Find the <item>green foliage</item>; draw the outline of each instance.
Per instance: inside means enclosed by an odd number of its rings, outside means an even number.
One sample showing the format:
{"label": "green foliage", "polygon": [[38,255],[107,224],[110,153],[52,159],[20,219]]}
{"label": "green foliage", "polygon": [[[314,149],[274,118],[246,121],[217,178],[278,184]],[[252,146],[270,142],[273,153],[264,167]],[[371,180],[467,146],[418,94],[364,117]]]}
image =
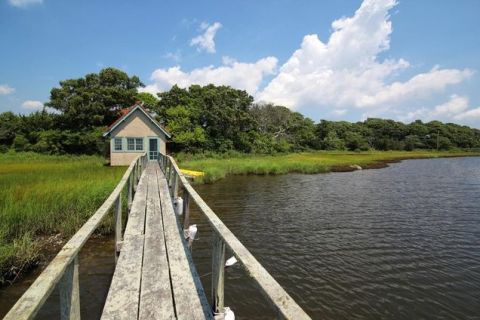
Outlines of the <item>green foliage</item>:
{"label": "green foliage", "polygon": [[169,119],[168,124],[168,129],[173,135],[172,141],[181,149],[192,152],[201,149],[206,140],[204,129],[195,122],[195,118],[193,110],[179,104],[178,106],[166,109],[165,112],[165,116]]}
{"label": "green foliage", "polygon": [[108,67],[97,74],[88,74],[83,78],[60,81],[60,88],[52,88],[50,100],[45,106],[56,109],[57,113],[42,111],[25,116],[7,112],[0,114],[0,153],[12,149],[19,151],[32,151],[50,154],[105,154],[109,147],[101,135],[106,126],[114,122],[119,115],[119,109],[133,105],[136,100],[140,100],[155,113],[160,121],[172,134],[169,152],[183,152],[199,153],[206,152],[227,153],[234,150],[244,153],[268,154],[314,150],[346,150],[355,151],[378,150],[405,150],[410,151],[419,149],[442,150],[480,148],[480,130],[455,124],[436,121],[425,123],[419,120],[406,124],[392,120],[370,118],[362,122],[333,121],[323,120],[316,124],[310,119],[285,107],[267,103],[254,103],[253,97],[245,91],[225,86],[208,85],[204,86],[194,85],[184,89],[175,85],[169,91],[158,93],[158,99],[150,93],[138,93],[137,88],[143,85],[136,76],[129,77],[125,72]]}
{"label": "green foliage", "polygon": [[139,92],[136,97],[139,101],[143,102],[145,107],[151,108],[155,107],[158,102],[158,100],[155,96],[150,93],[146,92]]}
{"label": "green foliage", "polygon": [[37,153],[20,153],[10,152],[5,154],[0,154],[0,232],[0,287],[3,281],[2,276],[13,265],[19,266],[25,262],[34,259],[37,254],[36,245],[39,235],[49,235],[60,233],[67,238],[73,234],[103,202],[118,182],[126,168],[104,166],[105,158],[96,156],[57,156],[41,155]]}
{"label": "green foliage", "polygon": [[124,72],[120,70],[112,68],[107,68],[102,70],[97,74],[93,73],[89,74],[82,78],[60,81],[60,87],[51,89],[50,101],[44,105],[48,107],[53,108],[61,112],[59,123],[62,129],[75,130],[82,130],[109,125],[118,118],[120,109],[134,104],[137,96],[137,88],[143,85],[137,76],[130,77]]}

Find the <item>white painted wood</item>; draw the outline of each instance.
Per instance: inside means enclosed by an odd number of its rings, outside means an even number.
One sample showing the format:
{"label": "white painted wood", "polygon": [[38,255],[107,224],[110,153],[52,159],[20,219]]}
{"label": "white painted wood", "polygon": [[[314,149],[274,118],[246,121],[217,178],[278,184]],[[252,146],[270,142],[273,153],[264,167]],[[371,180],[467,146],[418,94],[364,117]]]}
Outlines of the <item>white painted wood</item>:
{"label": "white painted wood", "polygon": [[80,320],[80,302],[79,285],[78,262],[78,257],[76,257],[69,265],[66,269],[59,283],[60,309],[60,320]]}

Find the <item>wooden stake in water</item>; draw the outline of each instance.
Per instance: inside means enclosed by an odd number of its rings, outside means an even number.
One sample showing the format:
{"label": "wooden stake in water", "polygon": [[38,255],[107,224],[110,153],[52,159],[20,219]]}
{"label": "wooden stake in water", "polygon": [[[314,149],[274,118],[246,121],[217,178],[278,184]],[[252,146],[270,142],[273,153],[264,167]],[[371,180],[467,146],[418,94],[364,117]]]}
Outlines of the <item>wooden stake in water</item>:
{"label": "wooden stake in water", "polygon": [[80,320],[80,298],[79,291],[78,268],[78,256],[76,256],[72,262],[68,265],[58,285],[59,290],[60,302],[60,320]]}

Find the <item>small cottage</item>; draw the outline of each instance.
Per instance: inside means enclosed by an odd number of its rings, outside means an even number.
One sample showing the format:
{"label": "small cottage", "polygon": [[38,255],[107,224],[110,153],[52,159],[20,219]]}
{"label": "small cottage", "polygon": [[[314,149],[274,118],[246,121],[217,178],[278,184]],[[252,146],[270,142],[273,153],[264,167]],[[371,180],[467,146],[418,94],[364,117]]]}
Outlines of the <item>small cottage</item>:
{"label": "small cottage", "polygon": [[122,116],[113,123],[102,136],[110,138],[110,164],[113,166],[122,166],[129,165],[138,155],[146,152],[149,160],[154,160],[158,159],[159,153],[166,154],[166,142],[171,136],[139,102],[133,106],[127,109],[122,110]]}

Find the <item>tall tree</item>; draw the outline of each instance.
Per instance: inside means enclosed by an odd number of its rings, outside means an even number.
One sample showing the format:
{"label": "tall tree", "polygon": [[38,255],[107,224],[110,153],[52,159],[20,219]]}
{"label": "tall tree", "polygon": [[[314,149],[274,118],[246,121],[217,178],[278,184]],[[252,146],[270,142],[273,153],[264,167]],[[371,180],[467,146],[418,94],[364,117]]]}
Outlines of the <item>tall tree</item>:
{"label": "tall tree", "polygon": [[100,71],[98,74],[94,73],[88,74],[84,77],[76,79],[69,79],[60,82],[60,87],[51,89],[50,100],[46,105],[61,112],[61,119],[60,123],[64,129],[81,130],[108,125],[114,121],[119,115],[119,109],[130,106],[134,104],[137,96],[137,87],[144,86],[137,76],[130,77],[123,71],[113,68],[107,68]]}

